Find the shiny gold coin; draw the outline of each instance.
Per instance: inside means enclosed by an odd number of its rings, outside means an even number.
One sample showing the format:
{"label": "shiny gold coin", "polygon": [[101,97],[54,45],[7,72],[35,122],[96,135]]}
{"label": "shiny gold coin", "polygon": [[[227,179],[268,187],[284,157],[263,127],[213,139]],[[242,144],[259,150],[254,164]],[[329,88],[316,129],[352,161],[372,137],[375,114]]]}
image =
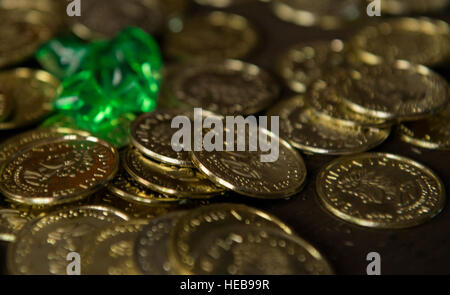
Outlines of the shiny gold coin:
{"label": "shiny gold coin", "polygon": [[89,136],[88,132],[77,130],[65,128],[44,128],[42,129],[36,129],[16,135],[4,141],[0,145],[0,165],[14,154],[28,145],[46,139],[61,137],[61,136],[71,134],[83,136]]}
{"label": "shiny gold coin", "polygon": [[11,274],[35,275],[45,275],[52,274],[63,275],[67,274],[67,268],[69,261],[67,261],[67,255],[71,252],[76,252],[80,253],[84,245],[83,238],[98,229],[111,224],[129,220],[126,215],[112,208],[97,206],[82,206],[53,212],[36,219],[32,222],[27,224],[18,236],[16,242],[11,244],[8,248],[7,257],[7,263],[8,269]]}
{"label": "shiny gold coin", "polygon": [[167,205],[167,204],[180,202],[180,198],[167,196],[153,191],[136,182],[132,177],[128,175],[124,168],[121,167],[118,173],[111,182],[107,186],[108,190],[114,195],[123,199],[130,202],[134,202],[145,205]]}
{"label": "shiny gold coin", "polygon": [[[263,199],[280,199],[290,197],[301,191],[304,185],[307,173],[305,164],[301,155],[285,141],[265,129],[256,127],[256,129],[251,131],[245,127],[246,134],[241,138],[245,140],[245,147],[244,151],[239,151],[240,138],[234,141],[234,149],[227,151],[227,147],[223,147],[221,152],[215,150],[210,152],[206,150],[192,152],[192,160],[196,167],[213,181],[218,184],[245,196]],[[260,145],[264,136],[268,142],[265,146],[255,147],[254,151],[250,150],[250,138],[258,138]]]}
{"label": "shiny gold coin", "polygon": [[447,61],[450,55],[450,26],[445,22],[437,19],[421,18],[394,18],[377,24],[364,27],[349,41],[360,58],[366,62],[371,63],[375,62],[381,59],[391,62],[399,59],[429,66],[439,65]]}
{"label": "shiny gold coin", "polygon": [[442,181],[428,168],[410,159],[392,154],[369,153],[340,158],[323,168],[316,180],[316,187],[319,198],[324,207],[334,215],[341,219],[361,226],[377,228],[406,228],[422,224],[439,214],[445,205],[445,190]]}
{"label": "shiny gold coin", "polygon": [[20,68],[14,70],[0,72],[0,92],[14,103],[14,109],[12,115],[4,122],[0,122],[0,130],[8,130],[28,126],[35,123],[49,115],[52,109],[52,105],[56,95],[57,89],[60,83],[55,77],[45,71]]}
{"label": "shiny gold coin", "polygon": [[13,108],[13,103],[11,97],[7,96],[4,95],[0,93],[0,122],[2,122],[6,119],[7,119],[11,112]]}
{"label": "shiny gold coin", "polygon": [[218,11],[188,19],[185,23],[181,32],[171,34],[167,36],[165,50],[166,54],[170,57],[179,60],[214,60],[231,58],[240,59],[245,57],[256,47],[258,40],[258,33],[248,20],[238,15],[224,13]]}
{"label": "shiny gold coin", "polygon": [[288,234],[293,234],[292,230],[285,224],[277,218],[259,210],[239,204],[213,204],[215,205],[206,206],[190,211],[185,215],[181,217],[173,228],[169,242],[169,261],[175,272],[181,274],[194,274],[194,270],[198,269],[199,257],[203,253],[199,252],[202,239],[221,228],[234,225],[244,227],[248,225],[254,225],[263,228],[274,228],[283,231]]}
{"label": "shiny gold coin", "polygon": [[449,0],[429,0],[425,1],[419,0],[381,0],[381,6],[382,13],[390,14],[395,15],[424,14],[434,13],[438,12],[443,11],[447,8],[449,4]]}
{"label": "shiny gold coin", "polygon": [[446,150],[450,149],[450,103],[446,109],[446,110],[427,119],[411,122],[405,122],[400,125],[398,131],[402,140],[411,144],[422,148],[431,149]]}
{"label": "shiny gold coin", "polygon": [[236,60],[225,60],[225,61],[195,65],[189,65],[175,77],[173,84],[173,91],[177,100],[191,107],[198,107],[223,115],[245,115],[257,113],[263,110],[272,104],[278,98],[280,91],[280,87],[270,74],[255,65],[246,63]]}
{"label": "shiny gold coin", "polygon": [[300,93],[304,93],[312,83],[323,76],[325,72],[331,70],[329,69],[341,65],[345,62],[344,43],[340,40],[336,39],[331,41],[317,41],[307,44],[303,43],[293,45],[284,52],[283,52],[278,61],[277,70],[280,75],[291,90]]}
{"label": "shiny gold coin", "polygon": [[19,63],[33,55],[38,48],[55,34],[57,28],[60,24],[60,15],[43,12],[37,10],[21,9],[0,9],[0,18],[2,21],[0,28],[0,68]]}
{"label": "shiny gold coin", "polygon": [[285,21],[293,23],[300,26],[310,27],[313,26],[318,26],[324,29],[338,29],[361,19],[364,6],[363,7],[364,2],[360,0],[343,0],[339,1],[331,0],[273,0],[273,10],[276,16]]}
{"label": "shiny gold coin", "polygon": [[426,117],[442,110],[448,102],[448,94],[449,88],[447,82],[440,76],[425,66],[412,64],[406,61],[398,61],[393,64],[382,63],[377,65],[361,65],[350,68],[341,68],[333,72],[327,80],[327,87],[331,87],[343,103],[354,112],[384,119],[409,120],[416,120]]}
{"label": "shiny gold coin", "polygon": [[280,230],[268,227],[248,226],[231,226],[212,231],[200,241],[197,262],[193,271],[197,275],[330,275],[334,272],[326,259],[310,244],[301,238],[287,234]]}
{"label": "shiny gold coin", "polygon": [[224,189],[220,188],[215,185],[199,172],[191,168],[184,168],[165,165],[146,158],[135,149],[129,148],[125,153],[123,163],[125,169],[137,182],[146,187],[160,193],[181,198],[210,198],[215,195],[223,193]]}
{"label": "shiny gold coin", "polygon": [[370,116],[366,114],[361,114],[354,111],[347,107],[343,101],[344,98],[340,96],[339,89],[341,85],[336,85],[331,82],[327,83],[328,80],[334,81],[334,77],[332,75],[330,80],[326,76],[321,80],[316,81],[310,88],[310,90],[307,95],[308,99],[308,103],[312,110],[320,117],[330,120],[330,123],[338,123],[339,125],[371,127],[388,127],[393,125],[393,121],[391,121],[384,119]]}
{"label": "shiny gold coin", "polygon": [[28,222],[32,219],[31,215],[25,212],[19,210],[11,209],[0,209],[0,241],[13,242],[16,240],[16,235],[25,225]]}
{"label": "shiny gold coin", "polygon": [[283,101],[269,110],[268,116],[280,116],[280,137],[285,139],[293,146],[306,152],[321,154],[339,155],[348,154],[352,154],[369,150],[379,145],[387,139],[390,133],[390,128],[379,128],[341,125],[329,119],[325,120],[307,105],[303,96],[295,96],[293,98]]}
{"label": "shiny gold coin", "polygon": [[185,215],[187,211],[176,211],[161,216],[150,221],[147,226],[145,226],[137,237],[134,250],[135,261],[142,273],[146,275],[165,275],[174,274],[168,255],[168,244],[171,233],[179,218]]}
{"label": "shiny gold coin", "polygon": [[31,205],[53,205],[70,202],[82,199],[100,189],[113,178],[117,171],[119,162],[119,156],[116,150],[107,143],[96,138],[73,135],[67,135],[62,137],[39,141],[16,153],[5,162],[3,168],[0,172],[0,192],[10,199],[16,202]]}
{"label": "shiny gold coin", "polygon": [[133,26],[141,28],[151,34],[158,32],[162,29],[164,18],[164,12],[159,0],[129,0],[125,1],[117,0],[84,0],[81,10],[81,15],[68,17],[67,19],[74,33],[79,37],[83,39],[90,40],[103,39],[115,37],[120,31],[129,26]]}
{"label": "shiny gold coin", "polygon": [[135,246],[135,242],[140,232],[149,221],[147,220],[135,220],[131,221],[109,225],[98,230],[84,239],[85,245],[81,254],[82,268],[82,274],[87,275],[138,275],[142,274],[137,267],[134,261],[133,250]]}

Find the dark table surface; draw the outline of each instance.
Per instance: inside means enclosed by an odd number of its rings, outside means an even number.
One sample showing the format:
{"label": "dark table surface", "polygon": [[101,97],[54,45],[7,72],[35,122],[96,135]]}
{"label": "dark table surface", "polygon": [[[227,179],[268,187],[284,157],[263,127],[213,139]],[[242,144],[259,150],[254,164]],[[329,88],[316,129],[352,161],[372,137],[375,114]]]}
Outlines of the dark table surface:
{"label": "dark table surface", "polygon": [[[326,256],[333,266],[337,274],[366,274],[367,263],[366,258],[368,253],[374,251],[381,254],[381,274],[450,274],[450,210],[448,203],[440,215],[425,224],[413,228],[400,230],[379,230],[360,227],[344,222],[327,213],[318,203],[314,187],[315,178],[321,168],[335,158],[331,156],[304,155],[308,171],[307,185],[299,195],[288,200],[272,201],[258,201],[236,196],[233,199],[270,212],[292,226],[299,235],[313,244]],[[321,39],[344,38],[352,34],[352,30],[358,28],[353,26],[352,29],[336,31],[325,31],[315,28],[303,28],[281,21],[272,14],[268,5],[264,3],[249,3],[224,10],[244,15],[261,30],[261,42],[259,48],[245,60],[254,63],[268,70],[274,71],[274,63],[276,58],[287,46],[299,42]],[[398,138],[394,132],[383,145],[372,151],[394,153],[409,157],[424,164],[436,172],[444,182],[446,188],[450,191],[450,151],[431,151],[418,148],[402,142]],[[0,273],[6,273],[5,262],[5,253],[8,244],[0,242]],[[436,70],[449,80],[450,69],[442,68]],[[207,11],[211,9],[193,5],[192,13]],[[450,13],[444,12],[436,17],[449,21]],[[294,94],[285,88],[281,98],[289,97]],[[0,142],[12,134],[0,133]]]}

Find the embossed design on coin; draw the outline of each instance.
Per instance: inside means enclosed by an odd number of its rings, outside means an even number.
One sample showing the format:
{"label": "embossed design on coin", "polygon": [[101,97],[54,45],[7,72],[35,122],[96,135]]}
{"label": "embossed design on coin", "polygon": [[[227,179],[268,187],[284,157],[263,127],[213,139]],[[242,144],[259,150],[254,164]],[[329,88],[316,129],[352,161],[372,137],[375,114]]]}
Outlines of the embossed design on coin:
{"label": "embossed design on coin", "polygon": [[411,61],[409,62],[430,66],[437,65],[445,61],[449,58],[450,40],[448,36],[450,29],[448,24],[441,20],[425,18],[394,18],[374,25],[366,26],[349,41],[355,49],[355,52],[359,55],[361,59],[369,63],[380,59],[384,59],[389,62],[401,59]]}
{"label": "embossed design on coin", "polygon": [[147,226],[143,228],[136,241],[134,250],[136,262],[143,274],[150,275],[162,275],[173,274],[173,270],[169,260],[167,247],[171,231],[180,218],[186,214],[186,211],[175,211],[151,220]]}
{"label": "embossed design on coin", "polygon": [[133,251],[138,234],[148,222],[147,220],[135,220],[127,222],[106,226],[93,233],[85,239],[85,246],[81,255],[83,265],[82,270],[82,274],[89,275],[138,275],[142,274],[137,267],[134,260]]}
{"label": "embossed design on coin", "polygon": [[177,167],[165,165],[146,158],[133,148],[129,148],[125,153],[123,162],[125,170],[139,183],[150,189],[154,190],[163,194],[172,195],[182,198],[208,198],[220,194],[225,190],[215,185],[203,175],[199,172],[191,168],[184,167]]}
{"label": "embossed design on coin", "polygon": [[27,126],[36,122],[50,114],[52,107],[53,100],[55,99],[59,81],[51,75],[45,71],[22,68],[17,69],[0,73],[0,92],[4,95],[9,97],[14,103],[14,111],[11,117],[6,122],[0,122],[0,130],[7,130]]}
{"label": "embossed design on coin", "polygon": [[149,33],[157,33],[162,27],[164,19],[164,12],[158,0],[129,0],[125,1],[117,0],[84,0],[81,10],[81,16],[77,16],[69,17],[68,20],[72,27],[73,32],[81,38],[86,40],[97,39],[112,38],[123,29],[129,26],[133,26],[141,28]]}
{"label": "embossed design on coin", "polygon": [[122,221],[128,220],[128,217],[122,213],[111,208],[99,206],[84,206],[75,208],[61,210],[51,213],[39,218],[28,224],[17,238],[16,242],[10,245],[8,249],[7,258],[8,269],[11,274],[38,275],[54,274],[65,275],[68,263],[66,255],[70,252],[81,252],[83,245],[82,241],[85,236],[106,225]]}
{"label": "embossed design on coin", "polygon": [[429,220],[439,214],[445,203],[445,190],[442,182],[431,170],[410,159],[391,154],[369,153],[341,158],[332,162],[320,172],[316,182],[316,187],[319,198],[326,209],[343,220],[363,226],[379,228],[404,228],[419,225]]}
{"label": "embossed design on coin", "polygon": [[273,162],[261,162],[261,155],[267,154],[260,147],[255,151],[250,151],[249,146],[249,131],[246,127],[246,146],[245,151],[238,151],[238,143],[235,141],[234,151],[226,151],[226,147],[221,151],[192,151],[192,158],[193,162],[199,170],[207,175],[214,182],[238,193],[250,197],[266,199],[277,199],[289,197],[299,192],[303,187],[306,177],[306,167],[300,154],[287,143],[265,129],[259,128],[259,135],[264,134],[269,141],[278,141],[279,145],[279,149],[278,158]]}
{"label": "embossed design on coin", "polygon": [[255,65],[245,63],[235,60],[228,60],[221,63],[194,65],[188,66],[175,77],[173,92],[176,98],[183,103],[193,107],[200,107],[204,109],[224,115],[246,115],[256,113],[270,106],[278,97],[280,91],[279,86],[269,74]]}
{"label": "embossed design on coin", "polygon": [[276,115],[280,116],[280,137],[284,138],[296,148],[309,152],[321,154],[330,154],[334,155],[351,154],[364,151],[369,150],[377,146],[387,139],[390,133],[390,128],[374,128],[355,126],[347,126],[338,124],[331,121],[322,119],[310,108],[306,106],[305,99],[301,96],[297,96],[280,103],[268,111],[268,115],[272,116]]}
{"label": "embossed design on coin", "polygon": [[169,243],[169,255],[170,263],[177,273],[186,274],[193,274],[197,266],[199,256],[202,255],[199,242],[209,234],[226,226],[234,225],[241,226],[254,225],[263,228],[273,228],[284,231],[288,235],[293,233],[290,228],[277,218],[259,210],[239,204],[216,204],[202,207],[201,207],[187,213],[186,215],[182,216],[173,229]]}
{"label": "embossed design on coin", "polygon": [[385,119],[416,120],[428,116],[441,110],[445,107],[448,101],[448,86],[446,81],[436,73],[424,66],[411,64],[406,61],[398,61],[392,65],[385,64],[375,65],[361,65],[357,67],[336,70],[327,80],[328,85],[334,89],[345,104],[355,112]]}
{"label": "embossed design on coin", "polygon": [[32,219],[31,215],[25,212],[19,210],[11,209],[0,209],[0,241],[13,242],[16,240],[16,236],[25,225],[28,222]]}
{"label": "embossed design on coin", "polygon": [[446,110],[434,116],[427,119],[411,122],[406,122],[400,125],[398,129],[400,134],[400,138],[404,141],[417,146],[428,149],[433,149],[446,150],[450,149],[450,103],[446,109]]}
{"label": "embossed design on coin", "polygon": [[165,49],[166,54],[173,58],[181,60],[215,60],[231,58],[240,59],[245,57],[256,47],[258,40],[258,35],[253,26],[242,16],[215,11],[209,14],[195,17],[186,21],[181,32],[172,34],[167,37]]}
{"label": "embossed design on coin", "polygon": [[212,274],[219,275],[278,275],[333,274],[332,269],[328,263],[314,247],[299,237],[293,236],[272,228],[264,228],[248,225],[244,227],[240,226],[231,226],[212,231],[201,241],[198,260],[194,273],[200,275]]}
{"label": "embossed design on coin", "polygon": [[63,137],[41,141],[20,151],[7,161],[0,175],[0,191],[9,198],[17,202],[32,205],[52,205],[69,202],[81,199],[101,188],[113,178],[118,168],[118,152],[107,143],[92,137],[84,137],[73,135],[68,135]]}

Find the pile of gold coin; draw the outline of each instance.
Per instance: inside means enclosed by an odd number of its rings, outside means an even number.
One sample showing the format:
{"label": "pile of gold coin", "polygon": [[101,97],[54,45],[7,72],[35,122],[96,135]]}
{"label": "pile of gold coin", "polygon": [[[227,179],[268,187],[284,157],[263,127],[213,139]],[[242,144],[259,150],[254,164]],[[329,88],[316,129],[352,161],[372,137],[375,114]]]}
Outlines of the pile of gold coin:
{"label": "pile of gold coin", "polygon": [[[328,30],[358,28],[349,38],[297,43],[279,49],[279,57],[269,60],[274,71],[250,58],[265,41],[261,28],[243,16],[223,10],[188,16],[188,0],[84,1],[81,17],[66,17],[65,6],[56,0],[0,0],[0,69],[0,109],[0,241],[7,243],[7,271],[12,274],[68,274],[69,255],[79,254],[82,274],[139,275],[193,275],[334,274],[333,268],[318,245],[306,241],[277,216],[243,204],[250,202],[267,207],[293,204],[294,197],[315,198],[317,206],[340,222],[364,228],[395,230],[419,226],[435,218],[446,206],[445,182],[425,164],[403,155],[382,152],[385,142],[394,137],[417,151],[443,151],[447,161],[450,148],[450,110],[448,82],[434,70],[450,63],[450,26],[445,22],[434,18],[397,16],[366,23],[366,0],[277,0],[257,4],[278,16],[272,20],[299,30],[309,27]],[[129,145],[119,149],[72,124],[67,128],[56,125],[35,127],[51,114],[60,81],[49,73],[26,63],[40,46],[63,30],[87,42],[111,37],[128,25],[138,26],[158,37],[165,58],[164,79],[157,110],[137,115],[133,123],[120,127],[129,130]],[[208,135],[216,125],[225,126],[228,118],[259,116],[259,126],[227,131],[233,136],[224,136],[219,149],[195,148],[198,142],[194,134],[187,141],[174,141],[181,130],[173,127],[175,118],[187,118],[188,130]],[[383,12],[391,15],[422,14],[446,8],[449,1],[382,0]],[[194,0],[195,4],[219,8],[246,6],[258,0]],[[277,156],[261,146],[252,151],[249,146],[251,136],[277,146]],[[331,160],[312,175],[308,175],[310,162],[326,156]],[[241,134],[245,139],[244,150],[240,149],[235,137]],[[207,129],[202,120],[213,122]]]}

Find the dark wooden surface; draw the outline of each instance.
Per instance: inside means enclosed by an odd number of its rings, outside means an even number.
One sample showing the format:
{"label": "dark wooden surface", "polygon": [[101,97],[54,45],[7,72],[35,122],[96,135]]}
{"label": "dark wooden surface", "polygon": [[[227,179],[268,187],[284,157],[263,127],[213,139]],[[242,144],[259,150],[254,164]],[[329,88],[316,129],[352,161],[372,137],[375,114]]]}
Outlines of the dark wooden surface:
{"label": "dark wooden surface", "polygon": [[[335,158],[330,156],[314,156],[304,155],[308,170],[307,186],[300,195],[290,199],[272,202],[250,200],[239,196],[233,196],[233,201],[240,201],[267,211],[277,216],[295,229],[298,234],[316,246],[331,262],[337,274],[365,274],[367,265],[366,256],[369,252],[375,251],[381,254],[382,274],[450,274],[450,210],[448,203],[441,214],[426,224],[413,228],[401,230],[382,230],[368,229],[343,222],[327,213],[318,203],[314,187],[315,178],[320,168]],[[358,29],[354,26],[350,30],[338,31],[324,31],[314,28],[301,28],[278,20],[271,12],[267,4],[261,3],[250,3],[225,10],[241,14],[250,19],[261,30],[261,42],[259,48],[246,60],[273,71],[275,60],[279,53],[288,46],[297,42],[320,39],[343,38],[352,34],[352,29]],[[450,152],[431,151],[420,149],[399,141],[394,132],[386,142],[374,151],[394,153],[409,157],[422,163],[435,171],[443,180],[447,189],[450,190]],[[0,273],[6,273],[4,260],[7,243],[0,243]],[[450,79],[450,71],[442,67],[439,71],[446,79]],[[193,5],[192,12],[206,11],[210,9]],[[286,98],[294,94],[285,88],[282,97]],[[439,17],[448,21],[450,17],[443,12]],[[0,142],[10,134],[0,134]]]}

